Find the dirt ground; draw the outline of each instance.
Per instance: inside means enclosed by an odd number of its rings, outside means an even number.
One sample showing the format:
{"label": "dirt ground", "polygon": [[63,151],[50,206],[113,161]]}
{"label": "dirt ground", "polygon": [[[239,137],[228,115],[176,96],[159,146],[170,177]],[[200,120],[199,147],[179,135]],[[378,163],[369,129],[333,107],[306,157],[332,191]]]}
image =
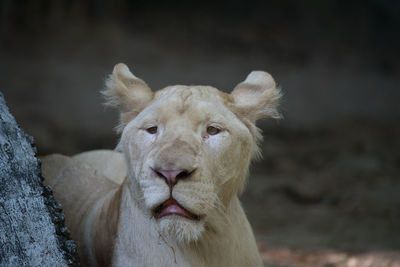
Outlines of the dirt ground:
{"label": "dirt ground", "polygon": [[290,129],[277,126],[263,126],[265,139],[263,145],[264,159],[253,166],[247,190],[243,196],[244,205],[255,232],[265,266],[347,266],[400,266],[400,151],[400,126],[369,120],[349,120],[311,129]]}

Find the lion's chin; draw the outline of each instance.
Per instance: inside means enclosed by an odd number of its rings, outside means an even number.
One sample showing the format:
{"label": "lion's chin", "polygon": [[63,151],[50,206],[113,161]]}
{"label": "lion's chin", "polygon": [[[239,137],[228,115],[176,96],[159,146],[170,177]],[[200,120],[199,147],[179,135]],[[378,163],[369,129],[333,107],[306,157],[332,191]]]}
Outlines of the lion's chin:
{"label": "lion's chin", "polygon": [[201,236],[204,230],[204,222],[197,220],[193,220],[183,217],[179,215],[169,215],[161,218],[157,220],[161,233],[164,237],[166,237],[171,240],[175,240],[179,243],[189,243],[197,241]]}

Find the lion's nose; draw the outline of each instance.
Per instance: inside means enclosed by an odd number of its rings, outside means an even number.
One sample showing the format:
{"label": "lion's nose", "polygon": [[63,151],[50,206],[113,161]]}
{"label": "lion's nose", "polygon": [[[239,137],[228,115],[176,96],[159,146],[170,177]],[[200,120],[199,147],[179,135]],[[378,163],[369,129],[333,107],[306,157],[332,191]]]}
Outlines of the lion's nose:
{"label": "lion's nose", "polygon": [[167,170],[157,169],[153,169],[153,170],[159,177],[164,179],[167,184],[171,187],[173,187],[180,179],[184,179],[190,176],[194,171],[189,171],[180,169],[178,170]]}

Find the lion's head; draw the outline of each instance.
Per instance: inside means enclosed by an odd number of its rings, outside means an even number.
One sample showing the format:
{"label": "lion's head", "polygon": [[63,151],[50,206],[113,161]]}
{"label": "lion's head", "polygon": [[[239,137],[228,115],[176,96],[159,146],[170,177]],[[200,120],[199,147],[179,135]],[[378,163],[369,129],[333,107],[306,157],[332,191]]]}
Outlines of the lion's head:
{"label": "lion's head", "polygon": [[200,238],[205,229],[218,228],[233,197],[237,196],[243,189],[251,159],[259,155],[258,145],[261,135],[255,125],[256,120],[265,117],[280,117],[276,109],[280,95],[271,76],[263,71],[254,71],[229,94],[209,86],[170,86],[153,93],[145,82],[134,76],[125,64],[117,64],[107,83],[107,87],[104,93],[108,104],[119,108],[121,113],[119,130],[123,133],[117,149],[125,154],[129,175],[128,179],[133,197],[144,214],[154,221],[162,234],[176,239],[181,242],[191,242]]}

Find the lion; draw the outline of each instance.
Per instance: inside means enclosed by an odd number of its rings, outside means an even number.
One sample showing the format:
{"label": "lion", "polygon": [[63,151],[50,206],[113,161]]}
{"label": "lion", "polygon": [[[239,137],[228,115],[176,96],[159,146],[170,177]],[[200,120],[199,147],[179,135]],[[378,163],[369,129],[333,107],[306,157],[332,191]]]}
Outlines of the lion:
{"label": "lion", "polygon": [[120,109],[120,120],[118,131],[122,134],[115,150],[101,150],[85,152],[71,157],[56,154],[42,158],[42,171],[46,183],[52,186],[55,198],[61,202],[66,218],[65,222],[78,246],[82,266],[262,266],[254,235],[238,198],[244,189],[251,160],[260,157],[259,143],[263,137],[254,123],[261,118],[280,118],[277,108],[281,94],[272,77],[264,71],[254,71],[229,94],[210,86],[172,86],[153,92],[144,81],[133,75],[125,64],[120,63],[115,66],[103,92],[108,105]]}

